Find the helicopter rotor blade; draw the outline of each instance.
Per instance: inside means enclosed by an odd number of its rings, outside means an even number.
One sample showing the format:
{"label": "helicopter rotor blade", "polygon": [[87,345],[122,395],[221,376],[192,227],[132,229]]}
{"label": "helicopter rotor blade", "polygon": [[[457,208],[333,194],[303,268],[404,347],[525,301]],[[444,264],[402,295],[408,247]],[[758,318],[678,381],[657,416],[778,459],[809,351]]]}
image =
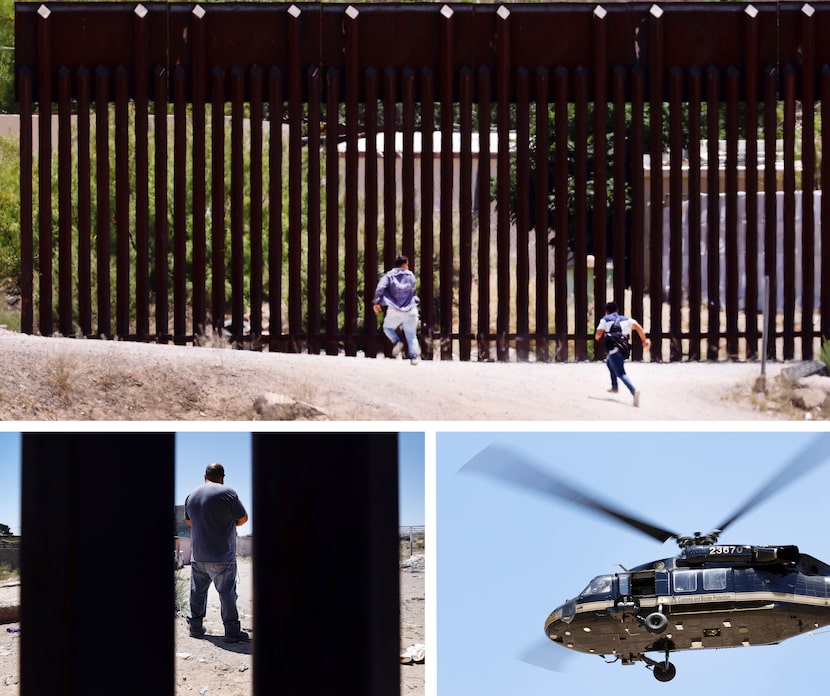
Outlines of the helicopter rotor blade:
{"label": "helicopter rotor blade", "polygon": [[556,477],[539,469],[526,457],[516,452],[491,444],[467,462],[460,471],[484,473],[518,486],[561,499],[604,515],[635,529],[661,542],[678,537],[676,533],[651,524],[601,501]]}
{"label": "helicopter rotor blade", "polygon": [[537,641],[532,645],[527,647],[518,658],[521,661],[532,666],[555,672],[564,672],[566,664],[573,654],[560,646],[555,645],[550,641],[544,638]]}
{"label": "helicopter rotor blade", "polygon": [[729,517],[716,528],[717,534],[721,533],[734,522],[755,507],[790,484],[830,458],[830,435],[821,435],[788,463],[754,494],[747,500]]}

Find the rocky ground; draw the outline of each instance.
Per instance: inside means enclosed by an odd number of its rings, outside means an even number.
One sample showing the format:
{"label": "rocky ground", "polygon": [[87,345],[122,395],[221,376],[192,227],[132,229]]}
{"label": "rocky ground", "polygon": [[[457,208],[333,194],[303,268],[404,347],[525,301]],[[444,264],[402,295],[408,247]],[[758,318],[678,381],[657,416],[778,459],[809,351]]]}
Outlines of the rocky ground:
{"label": "rocky ground", "polygon": [[826,419],[830,378],[818,378],[807,404],[796,399],[797,383],[780,377],[784,364],[767,364],[764,388],[759,390],[760,363],[741,362],[633,363],[627,371],[642,393],[640,408],[633,408],[629,393],[608,394],[608,373],[603,363],[486,363],[451,361],[423,361],[415,367],[403,360],[279,353],[35,336],[0,330],[0,420],[23,421],[173,421],[333,420],[338,421],[586,421],[704,421]]}
{"label": "rocky ground", "polygon": [[[208,633],[204,639],[194,639],[189,636],[188,627],[183,614],[175,616],[176,646],[176,696],[188,696],[199,693],[204,687],[208,687],[207,694],[220,694],[224,696],[249,696],[252,692],[252,658],[251,643],[227,644],[222,639],[223,629],[219,615],[219,596],[212,589],[209,594],[207,617],[205,623]],[[424,644],[424,556],[413,557],[416,563],[404,564],[401,569],[401,653],[413,646]],[[19,662],[20,626],[18,622],[0,623],[0,696],[18,696],[20,677]],[[250,560],[239,559],[238,602],[242,627],[256,641],[253,631],[252,568]],[[402,659],[401,670],[401,695],[421,696],[425,693],[423,660],[429,658],[421,652],[418,663]],[[13,581],[0,588],[0,607],[19,603],[19,584]],[[185,566],[178,574],[177,587],[184,587],[182,599],[186,602],[186,589],[189,583],[189,566]]]}

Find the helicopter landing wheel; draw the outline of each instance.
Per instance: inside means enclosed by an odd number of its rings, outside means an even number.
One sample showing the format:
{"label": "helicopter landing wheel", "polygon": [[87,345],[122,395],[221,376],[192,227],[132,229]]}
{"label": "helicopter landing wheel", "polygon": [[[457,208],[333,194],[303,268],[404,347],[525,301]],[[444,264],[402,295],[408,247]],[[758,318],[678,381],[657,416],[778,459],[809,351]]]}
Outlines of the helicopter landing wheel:
{"label": "helicopter landing wheel", "polygon": [[661,682],[667,682],[672,680],[676,674],[676,669],[674,665],[667,660],[667,661],[656,664],[653,669],[653,674],[656,679]]}
{"label": "helicopter landing wheel", "polygon": [[668,620],[666,616],[659,612],[653,612],[644,619],[644,626],[649,632],[657,634],[664,632],[668,625]]}

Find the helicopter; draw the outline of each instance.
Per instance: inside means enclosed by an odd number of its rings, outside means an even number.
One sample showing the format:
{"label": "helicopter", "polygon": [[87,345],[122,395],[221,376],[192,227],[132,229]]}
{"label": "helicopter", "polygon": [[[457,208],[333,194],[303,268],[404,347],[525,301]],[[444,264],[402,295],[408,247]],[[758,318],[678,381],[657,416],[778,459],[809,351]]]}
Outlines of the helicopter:
{"label": "helicopter", "polygon": [[[671,681],[676,675],[676,668],[669,658],[674,651],[771,645],[830,625],[830,566],[793,545],[721,544],[720,537],[730,525],[780,490],[830,457],[830,437],[824,435],[809,446],[710,532],[685,535],[645,521],[542,469],[522,453],[495,445],[486,448],[463,465],[462,471],[479,473],[568,502],[632,528],[662,543],[673,539],[680,549],[677,555],[594,577],[579,594],[556,607],[544,621],[544,633],[551,642],[574,651],[600,656],[605,662],[626,665],[643,663],[660,683]],[[658,659],[646,653],[659,653]]]}

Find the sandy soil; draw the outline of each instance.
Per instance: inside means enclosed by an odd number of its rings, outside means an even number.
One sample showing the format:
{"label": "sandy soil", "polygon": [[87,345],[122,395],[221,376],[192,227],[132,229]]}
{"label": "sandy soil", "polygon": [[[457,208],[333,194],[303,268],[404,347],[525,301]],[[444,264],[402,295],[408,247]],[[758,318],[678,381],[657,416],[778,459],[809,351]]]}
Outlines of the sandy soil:
{"label": "sandy soil", "polygon": [[[19,643],[20,635],[18,622],[12,622],[6,623],[5,618],[0,624],[0,696],[16,696],[19,692]],[[10,615],[13,606],[15,615],[19,614],[20,590],[19,580],[11,579],[0,584],[0,609],[7,609]],[[1,611],[0,616],[7,616],[7,611]]]}
{"label": "sandy soil", "polygon": [[[555,420],[724,421],[804,417],[780,410],[750,389],[760,373],[760,363],[636,363],[628,366],[629,375],[642,393],[640,408],[633,408],[629,393],[608,394],[608,373],[603,363],[470,363],[455,361],[423,361],[414,367],[404,360],[277,353],[32,336],[0,330],[0,358],[4,370],[0,382],[0,420],[190,420],[260,420],[253,403],[265,392],[315,406],[320,412],[283,418],[348,421],[534,421]],[[782,364],[767,365],[767,379],[779,374]]]}
{"label": "sandy soil", "polygon": [[[221,694],[225,696],[249,696],[252,692],[252,664],[251,643],[225,644],[222,638],[223,629],[219,614],[219,600],[215,590],[211,589],[208,596],[208,611],[205,623],[208,635],[201,639],[191,639],[184,615],[175,617],[176,665],[176,696],[198,694],[203,687],[208,686],[207,694]],[[416,568],[401,568],[401,646],[403,651],[412,644],[424,644],[424,569],[422,565]],[[0,625],[0,696],[19,696],[19,650],[20,632],[8,632],[8,628],[19,629],[20,623]],[[239,559],[238,608],[243,629],[255,640],[253,631],[252,574],[250,560]],[[423,664],[401,664],[401,694],[408,696],[421,696],[425,693]],[[190,568],[186,565],[179,573],[183,586],[188,587]],[[9,600],[13,601],[12,593],[8,592]]]}

